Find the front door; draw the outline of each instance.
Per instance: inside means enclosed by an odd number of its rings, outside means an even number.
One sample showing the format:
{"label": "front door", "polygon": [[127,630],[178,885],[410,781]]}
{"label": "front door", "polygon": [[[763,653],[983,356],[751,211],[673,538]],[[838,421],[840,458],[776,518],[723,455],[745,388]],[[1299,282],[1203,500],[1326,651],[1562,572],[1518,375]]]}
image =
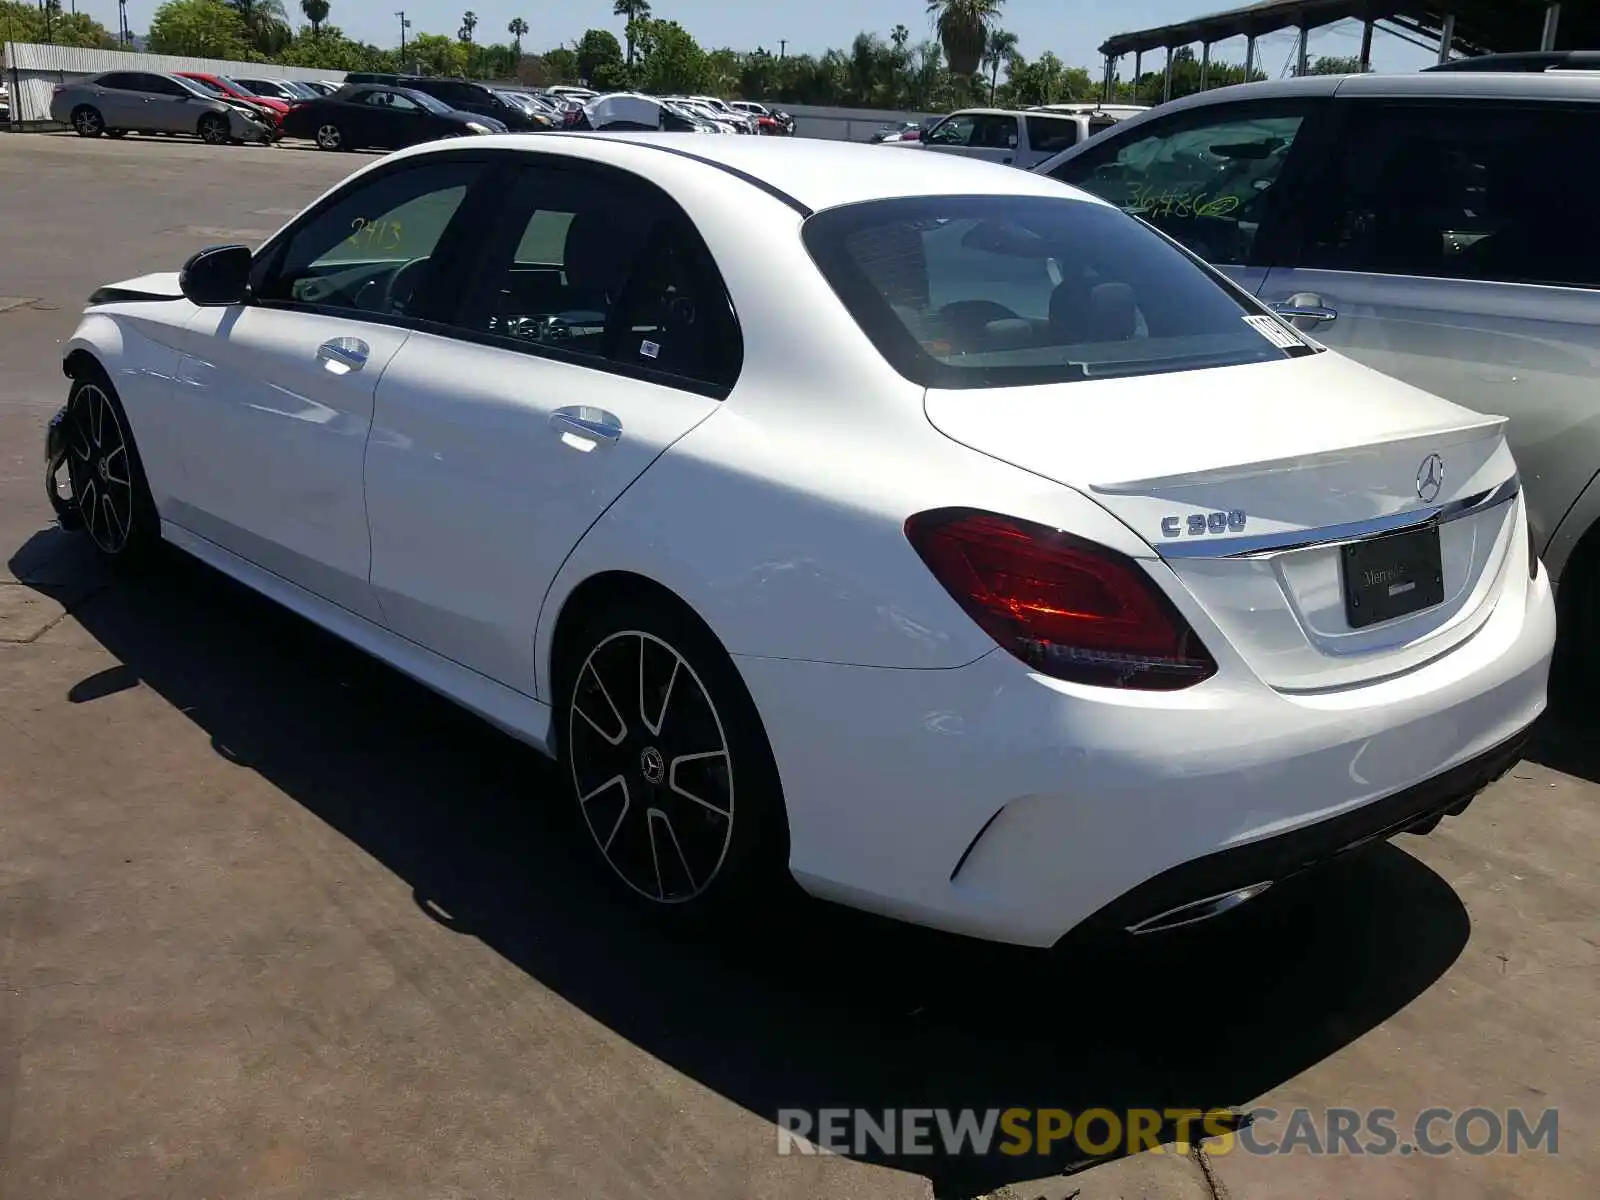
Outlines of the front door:
{"label": "front door", "polygon": [[176,393],[188,431],[185,492],[172,512],[176,523],[352,612],[380,621],[368,582],[370,555],[363,488],[363,467],[378,380],[412,333],[421,296],[439,273],[430,259],[483,168],[463,161],[407,166],[363,181],[289,231],[260,265],[254,303],[201,310],[188,327]]}
{"label": "front door", "polygon": [[173,80],[149,73],[137,74],[144,115],[139,118],[138,128],[163,132],[196,133],[201,113],[206,110],[206,105],[201,99]]}
{"label": "front door", "polygon": [[517,168],[454,321],[461,336],[419,331],[400,349],[380,382],[366,473],[374,591],[394,631],[527,695],[535,692],[534,639],[542,602],[561,565],[585,532],[665,449],[715,411],[737,372],[738,333],[720,276],[688,218],[660,192],[625,177],[530,166]]}
{"label": "front door", "polygon": [[1600,106],[1454,100],[1446,104],[1363,98],[1350,103],[1318,202],[1307,211],[1305,234],[1287,262],[1271,269],[1260,292],[1311,336],[1365,364],[1477,411],[1510,417],[1507,435],[1521,472],[1533,526],[1548,539],[1600,467],[1600,406],[1594,402],[1600,369],[1600,216],[1581,180],[1600,129]]}

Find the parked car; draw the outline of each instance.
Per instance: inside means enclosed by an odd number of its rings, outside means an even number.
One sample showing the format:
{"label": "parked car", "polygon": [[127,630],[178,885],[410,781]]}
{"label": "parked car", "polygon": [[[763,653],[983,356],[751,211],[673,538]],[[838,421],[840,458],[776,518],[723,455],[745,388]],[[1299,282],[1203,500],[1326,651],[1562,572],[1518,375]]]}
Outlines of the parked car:
{"label": "parked car", "polygon": [[593,98],[568,114],[565,128],[572,130],[639,131],[645,130],[696,133],[709,132],[707,120],[674,103],[637,93],[616,93]]}
{"label": "parked car", "polygon": [[210,144],[251,141],[270,142],[276,136],[270,120],[252,103],[207,94],[198,84],[180,77],[149,72],[117,71],[54,87],[50,118],[60,124],[70,124],[81,137],[122,136],[129,132],[191,134]]}
{"label": "parked car", "polygon": [[322,197],[262,246],[203,249],[178,271],[132,279],[99,292],[63,350],[70,391],[45,440],[57,511],[111,561],[132,560],[165,539],[557,757],[599,871],[662,915],[769,912],[760,897],[792,876],[814,894],[965,934],[1042,947],[1086,930],[1147,934],[1226,912],[1327,857],[1456,814],[1515,760],[1544,703],[1555,621],[1548,578],[1533,555],[1503,419],[1476,414],[1326,350],[1147,225],[1045,177],[951,157],[816,140],[700,138],[692,155],[654,133],[443,143],[381,158]]}
{"label": "parked car", "polygon": [[282,103],[293,103],[305,98],[294,91],[286,81],[259,77],[234,77],[234,81],[254,96],[276,100]]}
{"label": "parked car", "polygon": [[369,147],[394,149],[446,137],[506,132],[479,115],[455,111],[431,96],[408,89],[371,85],[352,85],[330,96],[296,105],[284,119],[284,131],[287,136],[314,140],[321,150],[346,151]]}
{"label": "parked car", "polygon": [[660,99],[675,111],[692,115],[694,119],[711,127],[718,132],[748,135],[757,132],[750,119],[743,117],[736,119],[700,100],[681,96],[668,96]]}
{"label": "parked car", "polygon": [[919,140],[922,132],[922,123],[915,121],[904,121],[893,125],[886,125],[875,131],[870,141],[873,145],[891,141]]}
{"label": "parked car", "polygon": [[773,110],[758,102],[735,100],[727,103],[735,110],[748,114],[756,119],[762,134],[791,135],[795,132],[793,120],[788,114]]}
{"label": "parked car", "polygon": [[10,120],[10,98],[9,85],[0,77],[0,120]]}
{"label": "parked car", "polygon": [[554,107],[528,93],[520,91],[500,88],[496,92],[521,111],[538,129],[549,129],[557,127],[561,120],[559,111]]}
{"label": "parked car", "polygon": [[318,96],[325,96],[330,95],[339,90],[345,84],[326,81],[301,81],[303,86]]}
{"label": "parked car", "polygon": [[230,78],[207,73],[182,71],[175,73],[176,77],[187,81],[209,95],[241,102],[260,112],[270,122],[275,134],[281,136],[282,117],[290,110],[290,103],[274,97],[258,95]]}
{"label": "parked car", "polygon": [[950,114],[933,125],[917,140],[885,143],[897,147],[970,157],[1027,168],[1037,164],[1088,136],[1088,119],[1080,115],[988,109],[966,109]]}
{"label": "parked car", "polygon": [[1566,606],[1564,658],[1600,672],[1600,427],[1594,400],[1600,376],[1600,213],[1588,199],[1597,178],[1594,156],[1570,151],[1600,138],[1600,76],[1578,72],[1535,74],[1461,71],[1298,79],[1210,91],[1162,105],[1039,167],[1040,172],[1099,194],[1169,233],[1326,344],[1375,368],[1477,410],[1510,417],[1509,439],[1521,465],[1538,544]]}

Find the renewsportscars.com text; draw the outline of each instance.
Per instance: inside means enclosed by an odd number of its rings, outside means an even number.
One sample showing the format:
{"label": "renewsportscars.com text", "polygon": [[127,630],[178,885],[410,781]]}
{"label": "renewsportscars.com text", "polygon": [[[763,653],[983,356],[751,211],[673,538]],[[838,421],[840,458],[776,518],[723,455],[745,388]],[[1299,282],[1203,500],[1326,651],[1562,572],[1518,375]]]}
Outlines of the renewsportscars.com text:
{"label": "renewsportscars.com text", "polygon": [[1017,1109],[782,1109],[777,1116],[778,1153],[907,1156],[1060,1155],[1098,1157],[1187,1151],[1188,1142],[1203,1140],[1211,1156],[1241,1151],[1257,1155],[1410,1155],[1558,1153],[1558,1109],[1427,1108],[1404,1121],[1395,1109],[1298,1108],[1284,1113],[1264,1106],[1243,1113],[1222,1109],[1090,1109],[1075,1113],[1062,1108]]}

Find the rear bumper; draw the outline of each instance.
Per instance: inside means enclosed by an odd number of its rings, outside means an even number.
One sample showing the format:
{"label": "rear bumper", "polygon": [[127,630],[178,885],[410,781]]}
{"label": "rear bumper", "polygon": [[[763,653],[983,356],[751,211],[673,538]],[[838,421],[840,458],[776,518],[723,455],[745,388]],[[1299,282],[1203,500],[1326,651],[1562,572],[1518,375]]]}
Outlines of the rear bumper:
{"label": "rear bumper", "polygon": [[1109,903],[1066,935],[1070,940],[1112,938],[1128,934],[1155,933],[1204,920],[1350,852],[1406,832],[1427,833],[1445,816],[1460,815],[1478,794],[1509,771],[1522,757],[1531,732],[1526,728],[1492,749],[1414,786],[1341,815],[1262,840],[1212,853],[1168,869]]}
{"label": "rear bumper", "polygon": [[1182,906],[1260,883],[1275,883],[1355,845],[1411,828],[1458,807],[1514,760],[1526,731],[1544,709],[1556,623],[1547,575],[1513,589],[1469,640],[1421,668],[1360,687],[1289,696],[1233,674],[1173,693],[1121,693],[1046,680],[999,650],[964,667],[946,670],[894,670],[735,656],[773,745],[788,808],[792,873],[814,895],[914,922],[1012,944],[1049,947],[1077,928],[1125,930]]}

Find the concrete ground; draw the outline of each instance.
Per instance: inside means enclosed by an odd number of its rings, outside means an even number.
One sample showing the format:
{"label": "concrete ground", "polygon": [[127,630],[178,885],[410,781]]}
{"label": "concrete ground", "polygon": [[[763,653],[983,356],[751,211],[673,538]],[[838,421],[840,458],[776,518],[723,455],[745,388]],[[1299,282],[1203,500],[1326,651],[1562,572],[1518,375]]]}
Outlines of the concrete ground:
{"label": "concrete ground", "polygon": [[[177,265],[200,244],[258,240],[362,160],[299,150],[0,134],[0,1195],[35,1200],[111,1197],[862,1197],[1171,1198],[1592,1197],[1600,1187],[1597,985],[1600,981],[1600,751],[1593,717],[1570,710],[1548,719],[1529,760],[1434,835],[1379,849],[1231,921],[1121,957],[1057,961],[899,928],[812,903],[774,914],[764,944],[742,947],[656,931],[618,902],[590,861],[552,772],[538,758],[404,680],[199,566],[176,560],[150,578],[113,580],[50,522],[40,485],[42,427],[64,396],[58,352],[94,284]],[[1394,1108],[1402,1131],[1429,1107],[1559,1109],[1558,1153],[1512,1156],[1147,1154],[1061,1176],[1062,1161],[1022,1157],[779,1156],[774,1121],[779,1108],[1248,1106],[1259,1102],[1286,1114],[1301,1107]]]}

